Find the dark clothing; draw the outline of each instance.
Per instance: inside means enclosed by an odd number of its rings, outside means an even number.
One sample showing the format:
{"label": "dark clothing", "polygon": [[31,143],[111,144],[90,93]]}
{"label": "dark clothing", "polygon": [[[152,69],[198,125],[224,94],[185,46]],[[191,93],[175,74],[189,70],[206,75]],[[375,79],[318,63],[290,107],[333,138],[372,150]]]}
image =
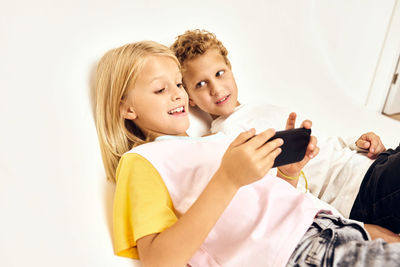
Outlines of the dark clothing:
{"label": "dark clothing", "polygon": [[386,151],[379,154],[376,159],[370,167],[364,177],[358,194],[352,208],[350,215],[350,219],[357,220],[369,224],[375,224],[386,228],[396,233],[400,233],[400,144],[395,150],[389,149]]}

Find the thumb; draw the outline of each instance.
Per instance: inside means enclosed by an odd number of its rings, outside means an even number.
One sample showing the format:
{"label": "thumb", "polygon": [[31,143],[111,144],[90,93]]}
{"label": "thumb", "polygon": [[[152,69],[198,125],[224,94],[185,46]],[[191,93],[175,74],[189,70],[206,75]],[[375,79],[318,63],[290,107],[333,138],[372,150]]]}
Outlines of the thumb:
{"label": "thumb", "polygon": [[368,149],[370,146],[370,142],[366,140],[364,140],[360,138],[357,142],[356,145],[361,148],[366,149]]}
{"label": "thumb", "polygon": [[250,139],[255,136],[255,130],[256,129],[252,128],[250,130],[240,133],[230,145],[229,147],[231,148],[236,147],[246,142]]}

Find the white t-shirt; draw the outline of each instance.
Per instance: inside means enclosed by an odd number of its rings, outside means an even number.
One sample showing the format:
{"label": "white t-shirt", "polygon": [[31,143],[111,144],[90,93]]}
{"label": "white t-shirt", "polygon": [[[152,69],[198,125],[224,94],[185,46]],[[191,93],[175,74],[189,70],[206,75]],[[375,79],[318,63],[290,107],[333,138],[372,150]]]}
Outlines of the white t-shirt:
{"label": "white t-shirt", "polygon": [[[305,166],[304,171],[309,183],[309,191],[318,198],[313,198],[320,209],[328,209],[337,214],[330,204],[335,208],[343,215],[348,218],[363,178],[366,172],[373,161],[366,156],[365,153],[356,153],[363,151],[354,144],[358,137],[352,137],[344,139],[339,137],[327,137],[321,135],[317,136],[320,149],[320,153]],[[290,112],[286,109],[268,104],[263,104],[253,105],[243,104],[235,108],[237,109],[229,116],[221,116],[214,120],[211,125],[211,133],[222,132],[229,136],[235,136],[241,132],[255,127],[257,133],[265,130],[269,128],[280,130],[285,128],[287,118]],[[305,190],[303,181],[299,180],[298,190]]]}

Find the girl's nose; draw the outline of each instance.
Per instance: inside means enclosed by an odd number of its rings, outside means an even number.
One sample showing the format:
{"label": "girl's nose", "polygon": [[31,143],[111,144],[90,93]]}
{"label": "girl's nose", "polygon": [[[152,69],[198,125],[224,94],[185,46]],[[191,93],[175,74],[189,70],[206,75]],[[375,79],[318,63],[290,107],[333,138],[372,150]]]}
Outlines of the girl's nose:
{"label": "girl's nose", "polygon": [[178,100],[182,98],[182,91],[184,91],[184,89],[182,89],[177,86],[176,85],[172,91],[172,95],[171,93],[172,99],[174,101]]}
{"label": "girl's nose", "polygon": [[181,96],[177,95],[176,94],[173,98],[174,101],[181,99]]}

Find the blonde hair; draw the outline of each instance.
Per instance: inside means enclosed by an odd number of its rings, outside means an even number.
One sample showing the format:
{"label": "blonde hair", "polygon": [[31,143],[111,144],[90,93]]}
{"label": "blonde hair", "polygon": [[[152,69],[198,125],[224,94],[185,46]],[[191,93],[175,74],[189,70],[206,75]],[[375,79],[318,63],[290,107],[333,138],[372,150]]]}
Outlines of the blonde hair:
{"label": "blonde hair", "polygon": [[203,30],[195,29],[197,30],[188,30],[183,34],[178,36],[175,42],[171,46],[170,48],[175,54],[184,70],[185,62],[192,59],[205,53],[210,49],[217,49],[221,55],[222,55],[227,66],[232,67],[228,58],[228,52],[224,45],[216,37],[213,33]]}
{"label": "blonde hair", "polygon": [[105,168],[107,179],[115,182],[115,176],[117,167],[121,156],[135,146],[151,141],[151,137],[147,136],[130,120],[123,118],[120,112],[120,105],[124,98],[127,94],[129,89],[133,87],[148,57],[152,55],[169,57],[175,61],[180,69],[180,63],[169,48],[156,42],[148,41],[143,41],[125,45],[109,51],[102,57],[97,66],[94,88],[95,121],[103,162]]}

